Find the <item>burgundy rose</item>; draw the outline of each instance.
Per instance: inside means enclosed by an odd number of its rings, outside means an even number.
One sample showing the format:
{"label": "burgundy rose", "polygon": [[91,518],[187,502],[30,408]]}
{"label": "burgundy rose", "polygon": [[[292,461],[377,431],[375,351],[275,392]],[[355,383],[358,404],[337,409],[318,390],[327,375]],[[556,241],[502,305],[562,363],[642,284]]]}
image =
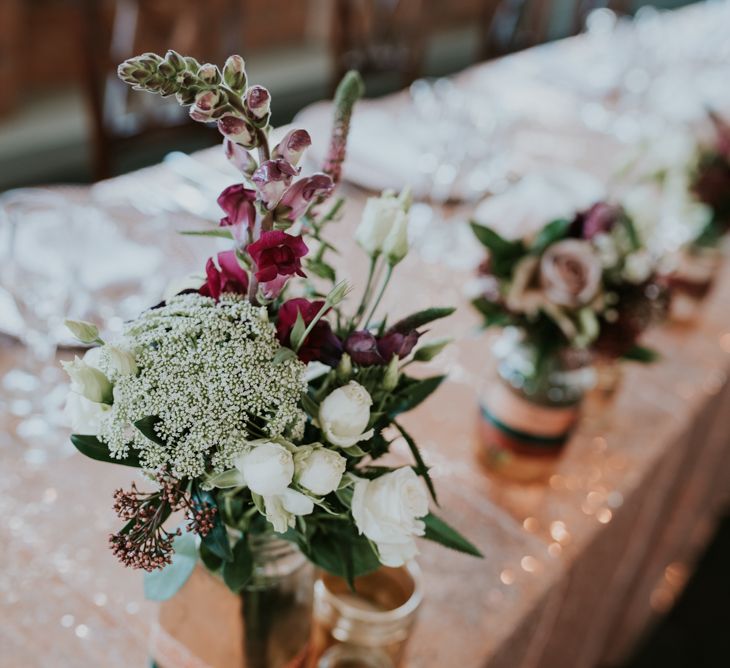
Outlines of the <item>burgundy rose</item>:
{"label": "burgundy rose", "polygon": [[[307,336],[300,347],[298,357],[304,362],[319,361],[333,367],[337,365],[342,354],[342,344],[338,337],[333,333],[328,322],[321,318]],[[302,297],[286,301],[279,310],[277,322],[277,337],[282,346],[291,346],[291,333],[300,312],[305,325],[310,324],[324,305],[324,301],[318,301],[310,302]]]}
{"label": "burgundy rose", "polygon": [[294,274],[304,277],[300,259],[306,255],[308,249],[301,236],[292,236],[281,230],[263,232],[259,240],[249,245],[247,249],[256,267],[256,278],[261,283],[272,281],[279,276],[290,276]]}
{"label": "burgundy rose", "polygon": [[206,282],[198,291],[200,295],[211,297],[217,301],[222,293],[246,294],[249,286],[248,274],[238,261],[235,250],[222,252],[217,255],[218,267],[210,257],[206,265]]}
{"label": "burgundy rose", "polygon": [[585,239],[591,239],[599,234],[605,233],[609,233],[619,221],[623,213],[621,207],[604,202],[599,202],[577,216],[574,225],[577,229],[576,231],[578,235]]}
{"label": "burgundy rose", "polygon": [[263,203],[269,209],[274,208],[280,200],[284,193],[290,185],[293,177],[298,174],[298,170],[284,159],[267,160],[253,173],[252,180],[256,187]]}
{"label": "burgundy rose", "polygon": [[334,188],[334,184],[331,178],[324,174],[314,174],[314,175],[300,179],[291,185],[283,195],[275,211],[275,218],[288,220],[293,222],[299,218],[316,199],[329,196]]}
{"label": "burgundy rose", "polygon": [[223,227],[234,227],[246,229],[252,228],[255,222],[256,213],[254,203],[256,196],[256,192],[250,189],[246,189],[242,184],[235,184],[226,188],[219,196],[217,200],[219,205],[227,215],[221,219],[219,225]]}
{"label": "burgundy rose", "polygon": [[274,149],[272,153],[272,159],[281,158],[293,165],[298,163],[303,153],[312,143],[311,137],[307,131],[300,129],[295,129],[289,131]]}

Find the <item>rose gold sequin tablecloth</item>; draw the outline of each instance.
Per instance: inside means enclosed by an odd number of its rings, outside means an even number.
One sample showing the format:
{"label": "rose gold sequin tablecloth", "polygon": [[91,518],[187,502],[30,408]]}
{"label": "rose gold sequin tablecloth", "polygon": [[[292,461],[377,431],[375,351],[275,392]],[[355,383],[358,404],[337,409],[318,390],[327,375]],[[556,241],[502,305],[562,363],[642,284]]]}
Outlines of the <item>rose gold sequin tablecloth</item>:
{"label": "rose gold sequin tablecloth", "polygon": [[[459,338],[430,366],[449,373],[449,382],[405,421],[433,468],[444,516],[483,550],[485,560],[475,560],[423,542],[421,559],[426,581],[426,599],[409,650],[409,667],[572,668],[618,665],[647,624],[670,607],[727,504],[730,488],[730,266],[726,265],[694,326],[667,325],[651,333],[646,342],[661,351],[661,361],[651,366],[627,365],[621,387],[611,401],[590,399],[578,431],[546,485],[519,486],[489,478],[480,470],[473,452],[477,392],[490,376],[488,337],[475,331],[479,321],[467,306],[463,287],[472,274],[468,248],[462,242],[446,244],[440,256],[429,251],[428,239],[455,238],[465,212],[455,209],[448,218],[423,229],[413,251],[399,268],[386,307],[397,315],[431,305],[460,304],[458,315],[434,325],[432,334]],[[3,426],[0,471],[0,664],[4,668],[146,666],[156,607],[143,600],[141,575],[118,565],[106,546],[107,534],[118,525],[111,508],[113,489],[130,481],[132,470],[98,464],[74,453],[65,442],[67,432],[59,428],[56,446],[40,457],[14,434],[16,422],[8,396],[3,398]],[[142,214],[139,197],[164,202],[191,185],[168,163],[85,188],[67,192],[67,196],[106,208],[133,239],[149,228],[149,213]],[[215,244],[172,238],[176,229],[199,225],[188,212],[165,205],[154,224],[189,269],[199,269]],[[332,230],[335,244],[347,249],[365,197],[360,191],[344,188],[350,197],[344,219]],[[338,263],[343,275],[361,280],[366,268],[361,254],[346,250]],[[0,365],[3,372],[19,363],[22,354],[12,343],[0,347]],[[217,150],[193,156],[220,172],[226,168]],[[464,85],[481,71],[478,67],[464,76]],[[212,202],[215,196],[209,178],[205,187]],[[550,49],[571,52],[571,42]],[[397,442],[397,450],[407,457],[405,445]]]}

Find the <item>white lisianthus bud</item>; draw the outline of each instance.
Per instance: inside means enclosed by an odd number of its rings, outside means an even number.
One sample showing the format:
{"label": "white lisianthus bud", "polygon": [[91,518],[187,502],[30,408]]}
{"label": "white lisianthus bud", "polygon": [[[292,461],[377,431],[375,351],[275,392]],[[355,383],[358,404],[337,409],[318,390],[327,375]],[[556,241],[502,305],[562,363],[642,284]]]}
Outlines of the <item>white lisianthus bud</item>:
{"label": "white lisianthus bud", "polygon": [[651,275],[653,271],[653,262],[649,252],[643,249],[634,252],[626,256],[622,273],[624,278],[629,282],[635,284],[640,284],[646,281]]}
{"label": "white lisianthus bud", "polygon": [[425,524],[420,518],[428,514],[428,496],[424,483],[410,467],[403,467],[372,480],[358,479],[354,488],[352,500],[352,514],[359,531],[376,544],[381,561],[385,566],[398,567],[417,555],[418,551],[414,537],[423,535],[425,531]]}
{"label": "white lisianthus bud", "polygon": [[278,444],[270,442],[264,442],[253,446],[246,452],[238,456],[234,462],[234,466],[241,472],[248,487],[255,493],[265,497],[283,494],[293,479],[294,471],[294,462],[292,454],[285,448]]}
{"label": "white lisianthus bud", "polygon": [[383,243],[382,249],[386,257],[389,264],[393,266],[400,262],[408,253],[408,223],[409,221],[408,214],[399,208],[395,216],[390,230]]}
{"label": "white lisianthus bud", "polygon": [[379,198],[368,198],[362,216],[361,222],[356,231],[356,242],[371,256],[379,254],[383,249],[383,245],[399,212],[403,212],[399,200],[391,194],[384,194]]}
{"label": "white lisianthus bud", "polygon": [[305,446],[295,455],[296,479],[299,485],[317,496],[325,496],[338,488],[346,466],[346,459],[336,452],[322,447],[311,448]]}
{"label": "white lisianthus bud", "polygon": [[135,357],[132,353],[118,346],[112,345],[107,345],[102,348],[102,355],[105,355],[108,361],[109,366],[109,370],[113,378],[116,375],[120,376],[135,375],[138,373],[138,369]]}
{"label": "white lisianthus bud", "polygon": [[70,391],[67,397],[64,412],[67,424],[75,434],[88,435],[96,435],[100,432],[103,421],[109,414],[111,410],[111,406],[107,404],[99,403],[90,400],[74,391]]}
{"label": "white lisianthus bud", "polygon": [[65,324],[66,326],[76,339],[85,344],[91,344],[101,342],[98,327],[91,322],[70,320],[66,319]]}
{"label": "white lisianthus bud", "polygon": [[110,404],[112,400],[112,384],[104,374],[98,369],[76,356],[72,362],[62,362],[62,366],[69,376],[71,380],[71,391],[79,394],[93,402]]}
{"label": "white lisianthus bud", "polygon": [[350,381],[347,385],[340,387],[329,394],[320,405],[319,414],[319,420],[320,426],[326,438],[331,444],[342,447],[350,447],[361,441],[371,438],[374,433],[372,429],[365,431],[370,419],[370,407],[372,403],[372,399],[366,389],[354,381]]}
{"label": "white lisianthus bud", "polygon": [[348,382],[352,374],[352,363],[350,355],[346,353],[343,353],[341,358],[336,369],[337,379],[341,382]]}
{"label": "white lisianthus bud", "polygon": [[264,496],[264,507],[267,519],[272,525],[276,533],[284,533],[289,527],[293,527],[295,523],[295,517],[311,514],[314,508],[313,502],[306,495],[291,489],[285,489],[282,494],[268,496]]}

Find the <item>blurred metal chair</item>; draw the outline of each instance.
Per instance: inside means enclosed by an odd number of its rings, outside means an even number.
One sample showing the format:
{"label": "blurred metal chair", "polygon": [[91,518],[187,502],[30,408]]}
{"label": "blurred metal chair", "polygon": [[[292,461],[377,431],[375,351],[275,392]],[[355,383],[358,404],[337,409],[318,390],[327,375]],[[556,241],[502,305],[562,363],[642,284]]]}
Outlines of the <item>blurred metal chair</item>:
{"label": "blurred metal chair", "polygon": [[422,0],[335,0],[331,38],[333,66],[332,90],[349,69],[357,69],[364,76],[383,73],[397,73],[400,85],[407,86],[420,75],[425,45],[426,19]]}
{"label": "blurred metal chair", "polygon": [[209,61],[221,64],[229,54],[241,50],[241,0],[81,0],[83,11],[85,86],[91,113],[93,140],[93,175],[95,179],[108,177],[112,172],[113,159],[121,152],[179,135],[200,132],[204,127],[189,120],[187,113],[172,100],[166,105],[149,95],[135,94],[115,77],[117,65],[125,59],[145,51],[165,52],[169,47],[193,56],[204,62]]}

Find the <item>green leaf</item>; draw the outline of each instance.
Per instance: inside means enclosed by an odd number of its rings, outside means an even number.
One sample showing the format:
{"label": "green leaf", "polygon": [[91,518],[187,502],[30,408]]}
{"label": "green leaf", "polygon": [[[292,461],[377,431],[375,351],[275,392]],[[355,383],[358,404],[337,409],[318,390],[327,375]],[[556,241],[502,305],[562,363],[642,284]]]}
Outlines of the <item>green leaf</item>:
{"label": "green leaf", "polygon": [[247,537],[243,536],[236,544],[233,549],[233,560],[223,564],[222,570],[223,580],[230,590],[236,593],[240,592],[245,586],[251,578],[253,571],[253,557],[248,542]]}
{"label": "green leaf", "polygon": [[202,542],[213,554],[226,561],[231,561],[233,556],[227,531],[225,526],[222,520],[220,510],[213,495],[208,491],[202,490],[195,484],[192,495],[194,502],[200,506],[206,504],[216,509],[213,527],[206,536],[202,538]]}
{"label": "green leaf", "polygon": [[141,466],[137,453],[130,447],[126,457],[119,459],[112,457],[107,445],[99,440],[96,436],[73,434],[69,438],[78,451],[90,458],[99,461],[140,468]]}
{"label": "green leaf", "polygon": [[208,570],[215,573],[221,568],[223,561],[220,557],[215,554],[203,543],[201,543],[199,550],[201,561]]}
{"label": "green leaf", "polygon": [[290,344],[293,349],[297,350],[303,342],[302,339],[306,330],[306,325],[302,316],[301,311],[298,311],[296,320],[290,334]]}
{"label": "green leaf", "polygon": [[182,587],[191,575],[198,561],[198,552],[194,534],[185,532],[181,535],[176,537],[174,541],[174,554],[172,558],[172,562],[163,569],[150,572],[144,574],[144,591],[146,599],[154,601],[166,601],[173,597]]}
{"label": "green leaf", "polygon": [[381,565],[378,557],[369,541],[363,536],[358,535],[355,526],[348,525],[334,530],[325,531],[320,528],[311,537],[308,546],[303,545],[299,540],[300,548],[304,553],[315,565],[336,576],[349,580],[377,570]]}
{"label": "green leaf", "polygon": [[484,327],[487,328],[495,326],[504,326],[510,324],[513,316],[506,312],[503,306],[495,302],[489,300],[483,297],[478,297],[471,302],[475,309],[481,313],[484,318]]}
{"label": "green leaf", "polygon": [[652,363],[656,361],[660,358],[660,354],[655,350],[639,345],[634,345],[632,348],[622,355],[623,360],[632,361],[642,363]]}
{"label": "green leaf", "polygon": [[279,365],[286,361],[290,359],[294,359],[298,356],[291,348],[281,346],[274,355],[273,362],[274,365]]}
{"label": "green leaf", "polygon": [[442,520],[433,514],[429,513],[423,520],[426,526],[424,537],[432,541],[454,550],[477,557],[484,557],[478,548]]}
{"label": "green leaf", "polygon": [[211,486],[220,489],[227,489],[244,486],[245,484],[245,480],[239,470],[235,468],[233,468],[212,476],[206,479],[206,486]]}
{"label": "green leaf", "polygon": [[336,271],[328,264],[321,260],[310,260],[306,265],[308,271],[321,278],[329,280],[334,283],[336,280]]}
{"label": "green leaf", "polygon": [[510,277],[514,265],[526,252],[526,248],[522,241],[510,241],[503,238],[494,231],[487,227],[479,225],[472,221],[471,224],[472,229],[477,238],[490,252],[490,265],[492,273],[499,277]]}
{"label": "green leaf", "polygon": [[159,437],[155,431],[154,426],[161,421],[157,416],[148,416],[134,422],[135,427],[146,437],[150,440],[160,445],[166,445],[166,442]]}
{"label": "green leaf", "polygon": [[394,421],[393,424],[405,440],[416,462],[416,466],[414,468],[415,472],[423,478],[427,486],[433,500],[439,506],[434,484],[430,476],[428,468],[423,460],[417,445],[413,439],[400,424]]}
{"label": "green leaf", "polygon": [[403,319],[394,324],[389,330],[402,333],[408,333],[424,325],[434,321],[451,315],[457,309],[450,307],[434,307],[428,309],[422,310]]}
{"label": "green leaf", "polygon": [[181,231],[180,234],[187,236],[199,236],[223,238],[231,240],[233,237],[232,232],[227,228],[213,228],[209,230],[189,231]]}
{"label": "green leaf", "polygon": [[387,414],[392,419],[400,414],[411,410],[420,404],[438,388],[445,378],[445,375],[439,375],[420,380],[410,381],[405,388],[398,392],[393,403],[388,406]]}
{"label": "green leaf", "polygon": [[556,219],[549,223],[544,227],[540,231],[534,240],[530,247],[530,251],[537,255],[541,254],[552,244],[565,237],[571,225],[571,221],[564,219]]}
{"label": "green leaf", "polygon": [[423,362],[428,362],[435,358],[453,339],[447,337],[432,342],[421,347],[416,350],[413,357],[414,361]]}
{"label": "green leaf", "polygon": [[304,410],[312,417],[317,417],[319,412],[319,405],[313,400],[307,392],[303,392],[301,396],[301,403]]}

